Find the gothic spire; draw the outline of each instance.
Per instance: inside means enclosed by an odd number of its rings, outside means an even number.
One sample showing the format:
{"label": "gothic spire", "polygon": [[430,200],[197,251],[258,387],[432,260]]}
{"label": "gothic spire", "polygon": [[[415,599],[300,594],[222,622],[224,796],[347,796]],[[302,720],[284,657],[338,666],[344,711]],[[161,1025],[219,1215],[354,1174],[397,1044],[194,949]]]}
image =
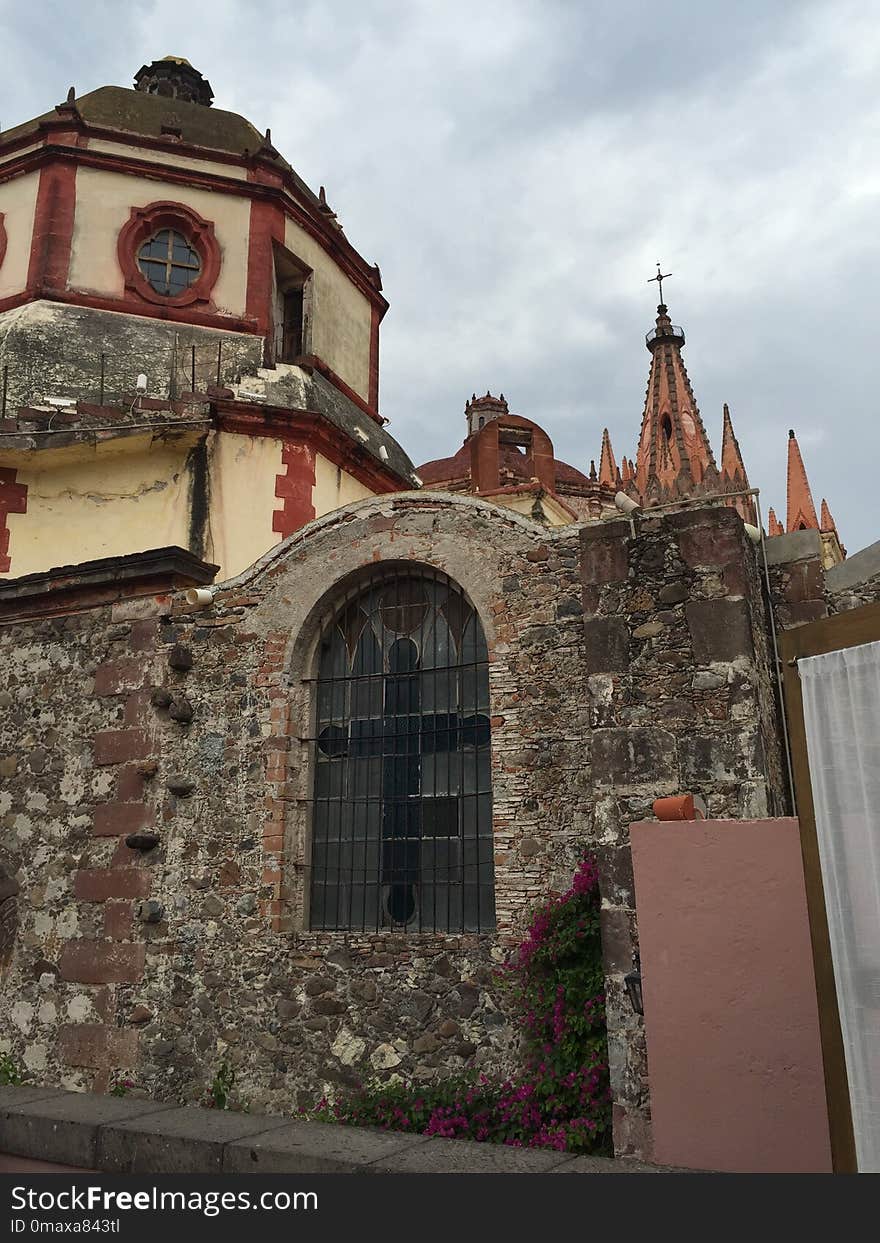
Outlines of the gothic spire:
{"label": "gothic spire", "polygon": [[773,508],[771,506],[768,513],[768,527],[767,532],[770,537],[782,535],[786,532],[778,519]]}
{"label": "gothic spire", "polygon": [[820,514],[821,514],[820,529],[823,531],[832,531],[837,534],[836,525],[832,516],[826,500],[822,498]]}
{"label": "gothic spire", "polygon": [[646,343],[652,358],[635,468],[635,485],[641,496],[669,500],[688,496],[711,475],[717,479],[717,468],[681,354],[685,339],[683,329],[671,323],[666,304],[659,303],[655,329],[646,336]]}
{"label": "gothic spire", "polygon": [[603,431],[599,472],[599,483],[614,486],[619,484],[620,476],[612,448],[608,430],[606,427]]}
{"label": "gothic spire", "polygon": [[[726,492],[746,492],[750,487],[745,466],[733,427],[728,405],[723,405],[723,423],[721,457],[721,491]],[[733,497],[730,503],[740,514],[744,521],[754,524],[756,520],[756,514],[752,497]]]}
{"label": "gothic spire", "polygon": [[745,489],[749,487],[746,469],[734,431],[728,405],[724,402],[723,411],[723,422],[721,460],[721,473],[722,481],[734,484],[739,488]]}
{"label": "gothic spire", "polygon": [[820,529],[810,487],[794,430],[789,430],[787,477],[787,513],[786,530],[790,532],[803,529]]}

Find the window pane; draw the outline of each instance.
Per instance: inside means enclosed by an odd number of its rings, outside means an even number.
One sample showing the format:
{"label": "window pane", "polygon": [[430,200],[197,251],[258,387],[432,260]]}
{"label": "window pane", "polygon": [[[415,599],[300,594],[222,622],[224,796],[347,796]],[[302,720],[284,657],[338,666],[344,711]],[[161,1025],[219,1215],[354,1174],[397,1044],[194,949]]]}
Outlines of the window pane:
{"label": "window pane", "polygon": [[200,261],[197,253],[180,234],[174,232],[172,246],[172,260],[175,262],[193,266],[197,268],[200,266]]}
{"label": "window pane", "polygon": [[167,259],[167,242],[163,242],[159,237],[155,237],[142,246],[140,252],[140,256],[145,259],[154,258],[164,261]]}
{"label": "window pane", "polygon": [[321,648],[317,693],[318,715],[313,815],[312,926],[362,929],[392,927],[457,931],[492,928],[494,920],[488,657],[484,637],[474,610],[448,580],[403,573],[395,580],[378,570],[373,582],[328,626]]}

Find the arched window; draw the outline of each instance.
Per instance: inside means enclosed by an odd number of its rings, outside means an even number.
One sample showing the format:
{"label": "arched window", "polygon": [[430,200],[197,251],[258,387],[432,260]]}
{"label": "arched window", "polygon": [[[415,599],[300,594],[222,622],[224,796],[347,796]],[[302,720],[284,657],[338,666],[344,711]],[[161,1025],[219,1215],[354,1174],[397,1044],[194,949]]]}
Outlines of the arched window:
{"label": "arched window", "polygon": [[337,612],[322,634],[318,668],[311,839],[310,926],[315,929],[479,931],[495,928],[487,648],[479,617],[461,590],[444,575],[397,567],[377,570]]}

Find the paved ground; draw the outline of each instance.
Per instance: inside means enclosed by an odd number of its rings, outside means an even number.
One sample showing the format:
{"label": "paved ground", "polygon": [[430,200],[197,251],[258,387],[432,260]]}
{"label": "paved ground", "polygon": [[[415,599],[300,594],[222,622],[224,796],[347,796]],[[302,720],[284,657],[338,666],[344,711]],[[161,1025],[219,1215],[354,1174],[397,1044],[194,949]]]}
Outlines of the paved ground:
{"label": "paved ground", "polygon": [[563,1173],[600,1174],[672,1172],[629,1160],[583,1157],[547,1150],[530,1150],[415,1135],[189,1107],[129,1097],[115,1097],[34,1087],[1,1087],[0,1092],[0,1172],[100,1171],[109,1173],[178,1174],[215,1173]]}

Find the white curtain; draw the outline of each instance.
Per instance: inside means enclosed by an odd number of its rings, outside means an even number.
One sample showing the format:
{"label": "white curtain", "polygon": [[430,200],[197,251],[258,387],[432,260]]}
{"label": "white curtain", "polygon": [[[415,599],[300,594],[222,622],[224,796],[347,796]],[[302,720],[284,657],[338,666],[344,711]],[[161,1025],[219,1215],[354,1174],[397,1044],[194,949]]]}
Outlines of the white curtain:
{"label": "white curtain", "polygon": [[880,1173],[880,641],[867,644],[799,660],[810,772],[832,954],[848,1076],[859,1171]]}

